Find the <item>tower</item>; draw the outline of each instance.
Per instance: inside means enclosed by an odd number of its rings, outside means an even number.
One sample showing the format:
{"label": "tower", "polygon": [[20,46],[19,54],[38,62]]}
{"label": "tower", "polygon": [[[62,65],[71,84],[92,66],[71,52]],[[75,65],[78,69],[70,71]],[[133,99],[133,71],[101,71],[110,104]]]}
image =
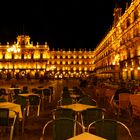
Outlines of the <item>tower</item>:
{"label": "tower", "polygon": [[122,8],[120,8],[120,5],[118,1],[116,0],[114,0],[114,6],[115,4],[114,10],[114,14],[113,12],[114,19],[113,26],[115,27],[117,24],[119,20],[119,16],[120,18],[122,14]]}

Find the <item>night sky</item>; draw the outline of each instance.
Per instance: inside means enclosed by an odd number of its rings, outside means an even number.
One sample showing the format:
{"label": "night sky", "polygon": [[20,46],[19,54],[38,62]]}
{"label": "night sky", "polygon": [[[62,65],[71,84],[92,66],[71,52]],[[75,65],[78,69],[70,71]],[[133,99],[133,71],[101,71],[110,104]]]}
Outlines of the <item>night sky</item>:
{"label": "night sky", "polygon": [[[0,42],[5,45],[7,41],[12,42],[16,41],[17,35],[24,34],[22,33],[29,35],[34,43],[39,42],[39,44],[45,44],[46,41],[52,50],[52,48],[58,49],[59,48],[64,49],[62,48],[68,49],[68,48],[72,49],[77,48],[75,49],[84,48],[89,49],[94,49],[101,40],[109,30],[111,28],[113,21],[113,10],[115,5],[114,2],[116,0],[92,0],[94,1],[86,0],[56,0],[58,1],[50,0],[21,0],[17,1],[5,0],[4,2],[0,2]],[[118,2],[124,5],[127,0],[118,0]]]}

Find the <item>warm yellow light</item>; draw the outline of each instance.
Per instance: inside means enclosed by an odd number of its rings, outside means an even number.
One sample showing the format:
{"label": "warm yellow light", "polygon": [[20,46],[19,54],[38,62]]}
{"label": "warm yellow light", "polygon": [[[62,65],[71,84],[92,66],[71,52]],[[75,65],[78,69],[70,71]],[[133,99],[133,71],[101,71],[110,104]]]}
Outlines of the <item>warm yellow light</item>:
{"label": "warm yellow light", "polygon": [[53,65],[53,66],[50,67],[50,70],[53,70],[57,67]]}
{"label": "warm yellow light", "polygon": [[18,53],[22,50],[20,50],[20,46],[16,44],[17,45],[14,45],[7,49],[8,52]]}
{"label": "warm yellow light", "polygon": [[115,65],[115,61],[111,63],[113,64],[111,65]]}

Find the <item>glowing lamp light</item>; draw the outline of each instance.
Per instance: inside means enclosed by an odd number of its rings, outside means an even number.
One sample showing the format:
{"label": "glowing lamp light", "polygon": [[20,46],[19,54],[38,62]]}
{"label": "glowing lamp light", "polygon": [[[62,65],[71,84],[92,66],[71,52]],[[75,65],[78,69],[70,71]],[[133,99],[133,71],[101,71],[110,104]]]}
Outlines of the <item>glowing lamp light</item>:
{"label": "glowing lamp light", "polygon": [[127,69],[124,69],[124,71],[127,71]]}
{"label": "glowing lamp light", "polygon": [[111,63],[113,64],[111,65],[115,65],[115,61]]}
{"label": "glowing lamp light", "polygon": [[18,45],[14,45],[6,50],[9,52],[18,53],[21,51],[21,50]]}

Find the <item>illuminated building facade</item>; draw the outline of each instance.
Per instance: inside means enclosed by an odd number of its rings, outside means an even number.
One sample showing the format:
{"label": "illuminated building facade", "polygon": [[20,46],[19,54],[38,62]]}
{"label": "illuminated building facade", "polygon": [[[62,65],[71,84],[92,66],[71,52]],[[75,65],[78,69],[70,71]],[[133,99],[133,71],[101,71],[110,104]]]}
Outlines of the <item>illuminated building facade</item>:
{"label": "illuminated building facade", "polygon": [[122,15],[122,9],[119,7],[115,7],[114,10],[114,22],[111,29],[110,30],[107,34],[102,40],[99,44],[94,51],[94,63],[95,69],[94,69],[97,75],[98,76],[102,78],[109,78],[111,77],[116,80],[120,79],[127,80],[140,80],[140,0],[132,0],[131,4],[128,7],[127,5],[125,11]]}
{"label": "illuminated building facade", "polygon": [[31,41],[30,43],[30,37],[26,35],[21,35],[17,37],[17,41],[13,44],[6,43],[8,44],[6,45],[0,45],[0,78],[8,78],[6,77],[14,78],[12,77],[19,78],[25,77],[30,78],[39,78],[42,76],[52,78],[58,78],[73,77],[77,78],[80,77],[84,77],[88,76],[89,73],[93,71],[93,51],[89,50],[88,52],[86,49],[82,50],[75,50],[71,51],[71,50],[67,51],[63,50],[59,50],[55,51],[53,48],[51,51],[47,43],[43,45],[39,45],[39,43],[38,42],[35,46]]}

